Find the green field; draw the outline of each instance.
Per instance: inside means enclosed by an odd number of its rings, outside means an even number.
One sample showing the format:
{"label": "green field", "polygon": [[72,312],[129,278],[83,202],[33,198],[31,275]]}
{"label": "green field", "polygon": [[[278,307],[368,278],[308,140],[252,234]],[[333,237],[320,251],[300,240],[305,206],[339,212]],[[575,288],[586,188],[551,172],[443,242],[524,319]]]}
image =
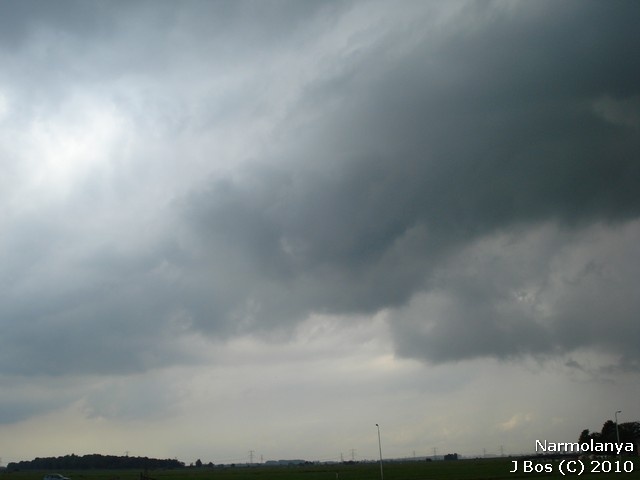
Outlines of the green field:
{"label": "green field", "polygon": [[[152,480],[380,480],[379,463],[356,463],[356,464],[316,465],[306,465],[286,467],[240,467],[188,468],[172,470],[155,470],[146,472]],[[389,462],[384,464],[384,480],[475,480],[544,478],[548,479],[565,478],[559,471],[559,462],[539,461],[553,469],[553,473],[524,473],[520,463],[520,472],[510,473],[513,467],[511,459],[501,458],[494,459],[422,462]],[[603,470],[612,469],[609,473],[595,473],[590,471],[599,464],[585,461],[585,472],[581,475],[569,473],[568,477],[588,477],[593,479],[610,480],[617,478],[639,478],[640,462],[638,458],[622,457],[619,470],[634,468],[632,473],[615,473],[616,465],[614,458],[598,466]],[[54,472],[64,474],[74,480],[140,480],[141,472],[132,470],[85,470]],[[42,480],[43,475],[50,472],[21,471],[12,473],[5,472],[0,475],[0,480]]]}

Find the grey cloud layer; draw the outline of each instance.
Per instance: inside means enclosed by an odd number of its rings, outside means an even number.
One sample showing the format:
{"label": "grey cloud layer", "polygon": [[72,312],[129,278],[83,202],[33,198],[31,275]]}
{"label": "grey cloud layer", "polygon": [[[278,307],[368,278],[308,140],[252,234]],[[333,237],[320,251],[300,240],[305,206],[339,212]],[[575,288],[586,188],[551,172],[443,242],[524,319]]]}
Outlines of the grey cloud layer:
{"label": "grey cloud layer", "polygon": [[[375,48],[357,60],[357,65],[335,90],[323,84],[315,85],[307,93],[321,104],[339,105],[310,127],[316,144],[305,153],[317,165],[304,164],[262,171],[237,182],[214,182],[188,202],[203,239],[210,239],[213,253],[219,241],[238,249],[239,264],[248,261],[262,281],[245,284],[261,322],[278,321],[313,310],[336,312],[370,312],[403,304],[416,292],[430,289],[431,272],[444,266],[459,250],[490,233],[549,222],[581,232],[594,222],[623,222],[637,218],[639,206],[638,126],[618,126],[599,115],[594,104],[608,95],[633,104],[639,92],[630,80],[640,72],[638,62],[628,56],[633,27],[629,21],[638,11],[613,13],[611,23],[598,4],[588,4],[567,22],[568,11],[554,19],[542,15],[508,20],[499,14],[473,32],[459,32],[436,48],[425,42],[380,67],[381,52]],[[583,322],[578,318],[544,318],[532,311],[525,315],[503,298],[513,286],[499,279],[502,272],[485,267],[482,272],[447,287],[452,307],[438,312],[437,328],[424,337],[409,329],[407,341],[417,342],[406,353],[437,360],[571,349],[600,342],[593,335],[570,335]],[[638,339],[629,317],[618,318],[629,338]],[[627,305],[634,305],[631,289],[622,295]],[[537,261],[548,262],[550,253],[542,251]],[[604,305],[612,292],[599,290]],[[594,39],[593,26],[597,18],[600,29]],[[556,330],[567,332],[554,341]],[[327,158],[328,168],[316,167]],[[622,350],[635,356],[631,345]],[[504,329],[498,325],[506,320],[511,325]],[[636,255],[630,242],[628,254]]]}
{"label": "grey cloud layer", "polygon": [[[620,278],[629,289],[596,289],[600,306],[625,305],[610,311],[621,335],[601,335],[600,319],[581,315],[594,304],[592,287],[566,289],[544,297],[545,310],[526,309],[511,296],[528,284],[545,285],[557,270],[552,261],[580,246],[580,234],[593,234],[595,224],[611,234],[599,244],[616,268],[624,263],[604,247],[620,232],[627,258],[637,258],[635,221],[640,213],[640,150],[637,119],[640,65],[633,48],[640,11],[636,3],[567,2],[471,3],[454,8],[446,21],[432,18],[448,4],[410,4],[404,17],[384,3],[307,6],[271,4],[259,16],[244,3],[163,5],[145,24],[146,3],[135,3],[127,20],[118,17],[109,4],[100,4],[107,18],[97,33],[88,33],[83,19],[42,20],[46,27],[17,27],[5,34],[3,54],[17,79],[1,76],[12,112],[2,122],[13,129],[12,120],[29,126],[37,117],[52,118],[77,93],[105,100],[115,118],[126,119],[108,159],[109,168],[90,170],[65,196],[26,213],[16,205],[36,202],[17,187],[7,198],[10,215],[1,221],[5,224],[0,369],[4,373],[132,372],[196,359],[176,338],[195,330],[221,340],[239,333],[282,334],[313,312],[348,314],[388,310],[399,353],[438,362],[485,356],[503,357],[591,348],[623,353],[627,362],[638,363],[638,332],[632,319],[639,306],[631,295],[639,273],[630,268]],[[38,53],[44,47],[32,31],[49,33],[64,68],[37,86],[19,84],[26,68],[10,50],[19,44],[43,73],[50,68]],[[533,243],[533,255],[525,247],[535,229],[551,224],[561,232],[555,241]],[[3,136],[4,163],[13,166],[30,152],[13,148]],[[490,238],[513,235],[496,254]],[[44,353],[50,343],[61,347],[54,361]],[[346,18],[362,19],[362,28],[339,23]],[[590,263],[589,248],[571,266]],[[23,111],[14,105],[30,97],[35,104]],[[90,53],[107,51],[106,66]],[[468,254],[473,269],[461,270],[460,263]],[[476,260],[493,253],[496,264]],[[138,38],[133,26],[146,25]]]}

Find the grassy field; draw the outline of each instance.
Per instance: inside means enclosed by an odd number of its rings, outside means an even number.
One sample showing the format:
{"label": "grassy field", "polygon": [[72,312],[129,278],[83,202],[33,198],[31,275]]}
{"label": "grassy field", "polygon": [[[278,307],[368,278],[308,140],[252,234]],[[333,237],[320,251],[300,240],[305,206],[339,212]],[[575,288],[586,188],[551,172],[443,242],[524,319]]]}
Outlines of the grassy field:
{"label": "grassy field", "polygon": [[[311,465],[284,467],[221,467],[196,469],[190,468],[171,470],[157,470],[146,472],[152,480],[380,480],[379,463],[359,463],[350,465]],[[560,473],[558,462],[544,462],[549,468],[553,469],[553,473],[524,473],[520,462],[518,473],[509,473],[514,468],[511,459],[501,458],[499,459],[467,460],[452,461],[384,463],[384,480],[475,480],[544,478],[549,479],[567,478]],[[633,459],[623,457],[619,465],[620,473],[615,473],[616,468],[615,459],[599,465],[600,469],[605,471],[610,468],[611,472],[596,473],[591,471],[598,465],[585,460],[585,472],[579,476],[602,480],[611,480],[617,478],[639,478],[640,462],[637,458]],[[127,470],[123,471],[118,470],[102,471],[85,470],[85,471],[67,471],[54,472],[65,474],[73,480],[140,480],[140,471]],[[0,480],[42,480],[43,475],[50,472],[24,472],[2,473]],[[567,475],[567,477],[579,477],[577,473]],[[633,472],[625,473],[623,466],[629,471],[633,467]]]}

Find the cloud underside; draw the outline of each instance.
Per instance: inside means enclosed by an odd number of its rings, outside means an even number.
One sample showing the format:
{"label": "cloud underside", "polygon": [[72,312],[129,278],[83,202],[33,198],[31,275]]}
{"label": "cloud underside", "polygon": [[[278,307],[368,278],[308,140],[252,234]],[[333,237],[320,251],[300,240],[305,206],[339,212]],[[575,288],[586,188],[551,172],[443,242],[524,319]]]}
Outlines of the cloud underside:
{"label": "cloud underside", "polygon": [[[42,61],[38,38],[67,44],[77,57],[65,58],[48,88],[27,83],[6,89],[2,118],[10,132],[23,131],[14,144],[2,133],[2,151],[16,160],[2,200],[9,206],[3,222],[0,369],[7,374],[122,373],[199,360],[188,344],[193,335],[204,335],[214,342],[248,334],[286,342],[299,323],[318,313],[348,318],[385,312],[397,354],[437,363],[482,357],[515,358],[527,355],[559,355],[587,348],[614,356],[621,368],[638,368],[640,260],[639,59],[633,50],[639,13],[637,4],[620,2],[614,7],[595,2],[523,3],[512,6],[471,3],[433,21],[433,5],[411,4],[412,13],[378,30],[376,12],[364,17],[364,6],[347,4],[296,12],[287,34],[273,15],[258,29],[234,9],[231,17],[255,37],[232,36],[238,44],[237,57],[219,45],[192,16],[165,6],[151,21],[165,25],[175,45],[191,48],[159,55],[166,43],[146,44],[145,62],[134,63],[123,53],[104,60],[122,70],[118,78],[103,66],[106,80],[96,80],[80,38],[88,32],[70,29],[66,35],[15,27],[11,45]],[[132,25],[111,22],[108,15],[92,39],[95,50],[117,40],[111,33],[124,28],[124,39],[135,35]],[[31,160],[26,148],[37,143],[52,170],[32,178],[17,160]],[[80,140],[83,125],[99,126],[98,153]],[[17,108],[20,98],[35,98],[36,106]],[[33,75],[10,62],[15,74]],[[361,18],[357,29],[346,20]],[[376,4],[381,19],[386,6]],[[65,153],[60,159],[46,148]]]}

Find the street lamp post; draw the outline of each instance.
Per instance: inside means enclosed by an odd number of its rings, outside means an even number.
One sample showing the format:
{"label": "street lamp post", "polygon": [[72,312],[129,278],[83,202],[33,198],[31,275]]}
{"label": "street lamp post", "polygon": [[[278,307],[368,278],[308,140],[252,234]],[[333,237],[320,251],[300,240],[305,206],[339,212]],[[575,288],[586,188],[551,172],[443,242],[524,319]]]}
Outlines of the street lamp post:
{"label": "street lamp post", "polygon": [[380,464],[381,480],[383,480],[383,472],[382,453],[381,446],[380,429],[379,424],[376,424],[376,425],[378,432],[379,448],[380,460]]}
{"label": "street lamp post", "polygon": [[615,412],[615,417],[616,435],[616,441],[618,445],[620,443],[618,425],[618,419],[617,417],[618,413],[622,413],[623,412],[619,410]]}

